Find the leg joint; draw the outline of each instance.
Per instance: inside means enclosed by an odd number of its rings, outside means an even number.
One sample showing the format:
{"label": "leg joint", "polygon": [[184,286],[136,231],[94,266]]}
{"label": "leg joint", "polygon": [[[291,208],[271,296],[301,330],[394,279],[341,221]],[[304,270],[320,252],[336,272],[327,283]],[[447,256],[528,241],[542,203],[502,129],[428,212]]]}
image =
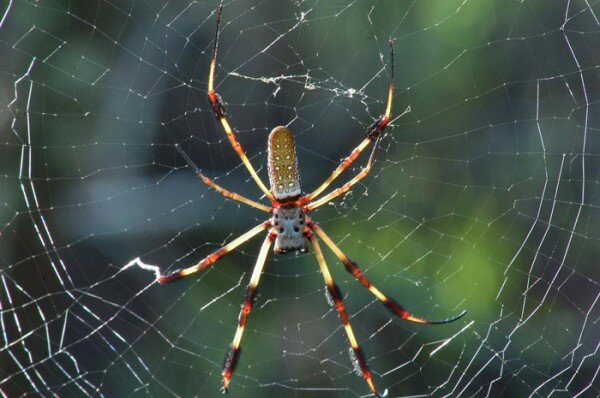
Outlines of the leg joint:
{"label": "leg joint", "polygon": [[256,287],[254,286],[248,286],[248,287],[242,301],[241,308],[242,306],[242,312],[246,314],[250,312],[251,309],[256,302]]}
{"label": "leg joint", "polygon": [[357,279],[362,286],[368,289],[371,285],[362,272],[358,267],[355,262],[352,261],[348,259],[344,259],[343,263],[347,272],[351,274],[355,279]]}
{"label": "leg joint", "polygon": [[387,125],[389,121],[387,117],[383,116],[382,117],[374,122],[369,128],[367,132],[366,137],[367,137],[372,140],[376,139],[379,135],[385,128]]}
{"label": "leg joint", "polygon": [[400,317],[400,318],[405,319],[409,317],[409,315],[407,311],[403,308],[394,300],[386,296],[386,300],[381,303],[393,314]]}
{"label": "leg joint", "polygon": [[230,377],[232,373],[233,373],[238,362],[239,356],[241,349],[233,347],[233,345],[230,345],[225,357],[222,370],[222,377]]}
{"label": "leg joint", "polygon": [[226,116],[227,112],[225,106],[222,101],[220,95],[213,91],[208,93],[208,96],[211,103],[212,109],[217,119],[219,120]]}

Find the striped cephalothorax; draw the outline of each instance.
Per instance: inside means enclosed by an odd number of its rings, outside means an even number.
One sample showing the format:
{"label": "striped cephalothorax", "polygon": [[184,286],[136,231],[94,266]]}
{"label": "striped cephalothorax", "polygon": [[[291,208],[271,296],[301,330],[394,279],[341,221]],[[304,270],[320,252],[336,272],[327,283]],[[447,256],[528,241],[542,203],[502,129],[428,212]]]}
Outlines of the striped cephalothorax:
{"label": "striped cephalothorax", "polygon": [[[178,280],[202,270],[209,266],[234,249],[264,231],[269,231],[262,245],[242,303],[236,333],[227,353],[222,370],[224,392],[228,390],[229,383],[239,358],[241,340],[270,247],[275,242],[274,251],[278,253],[307,252],[309,242],[313,247],[319,267],[324,279],[328,300],[338,313],[351,346],[350,352],[351,360],[373,394],[379,397],[364,355],[353,332],[340,290],[332,278],[317,240],[318,236],[341,262],[345,268],[363,287],[367,289],[393,314],[405,320],[422,324],[444,324],[460,319],[466,311],[452,318],[440,321],[432,321],[413,316],[394,300],[390,298],[373,285],[354,262],[350,260],[318,225],[305,214],[347,192],[370,172],[378,139],[390,121],[393,92],[394,55],[392,43],[390,39],[390,79],[387,97],[387,103],[384,114],[370,126],[361,142],[339,165],[321,185],[309,194],[302,196],[294,139],[288,128],[282,126],[274,128],[268,137],[268,171],[271,190],[267,189],[250,162],[236,138],[234,130],[227,118],[223,102],[214,89],[214,79],[221,12],[222,6],[217,10],[217,24],[208,80],[208,97],[217,120],[222,126],[229,141],[261,191],[270,202],[270,207],[223,188],[204,175],[180,146],[176,145],[177,150],[204,183],[226,197],[271,214],[270,218],[212,253],[193,266],[157,277],[160,284]],[[374,142],[373,149],[364,169],[345,184],[315,200],[340,174],[354,162],[365,148]]]}

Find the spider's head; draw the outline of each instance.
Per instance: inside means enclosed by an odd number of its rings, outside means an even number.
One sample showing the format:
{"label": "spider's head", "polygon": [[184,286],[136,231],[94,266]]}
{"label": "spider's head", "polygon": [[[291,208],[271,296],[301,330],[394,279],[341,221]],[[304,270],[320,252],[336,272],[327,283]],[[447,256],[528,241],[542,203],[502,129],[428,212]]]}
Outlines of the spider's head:
{"label": "spider's head", "polygon": [[274,252],[279,254],[294,253],[306,253],[308,250],[308,243],[304,235],[305,223],[305,216],[300,207],[293,206],[291,207],[281,207],[275,210],[271,222],[276,234]]}
{"label": "spider's head", "polygon": [[268,172],[271,191],[276,200],[283,204],[297,199],[301,194],[301,189],[295,147],[295,142],[292,134],[285,126],[278,126],[273,129],[269,135],[268,142]]}

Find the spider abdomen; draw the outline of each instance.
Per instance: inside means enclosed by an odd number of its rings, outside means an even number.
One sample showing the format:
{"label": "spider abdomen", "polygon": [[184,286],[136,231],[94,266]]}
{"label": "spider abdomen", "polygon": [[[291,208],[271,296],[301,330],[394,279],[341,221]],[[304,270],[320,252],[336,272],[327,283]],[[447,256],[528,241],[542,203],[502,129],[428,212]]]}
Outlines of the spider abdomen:
{"label": "spider abdomen", "polygon": [[280,207],[275,210],[272,219],[272,224],[276,234],[274,252],[281,254],[292,252],[308,252],[308,244],[303,233],[305,224],[305,216],[300,207],[294,206],[292,207]]}
{"label": "spider abdomen", "polygon": [[269,135],[268,142],[268,173],[271,187],[271,191],[276,199],[281,202],[287,202],[295,199],[301,195],[301,190],[295,148],[295,142],[292,134],[285,126],[278,126],[273,129]]}

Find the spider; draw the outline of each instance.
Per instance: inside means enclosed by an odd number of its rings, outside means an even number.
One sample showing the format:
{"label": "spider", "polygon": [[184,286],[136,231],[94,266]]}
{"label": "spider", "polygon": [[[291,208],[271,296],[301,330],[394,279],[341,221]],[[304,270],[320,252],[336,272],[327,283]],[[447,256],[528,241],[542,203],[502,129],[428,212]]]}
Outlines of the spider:
{"label": "spider", "polygon": [[[307,195],[302,195],[294,139],[289,129],[283,126],[275,127],[268,136],[268,170],[270,189],[266,187],[251,164],[240,144],[228,119],[224,103],[214,89],[214,82],[222,5],[217,9],[216,28],[208,79],[207,94],[215,116],[222,126],[231,145],[260,189],[272,205],[267,206],[225,189],[207,178],[178,144],[176,148],[189,165],[193,168],[202,182],[231,200],[237,201],[271,214],[270,218],[207,256],[195,265],[157,277],[160,284],[176,281],[203,270],[242,244],[264,231],[268,231],[261,248],[242,302],[236,333],[226,355],[222,371],[223,391],[228,392],[229,383],[239,358],[241,340],[270,247],[274,242],[274,252],[278,254],[307,252],[310,244],[313,248],[324,281],[327,298],[339,315],[350,344],[349,353],[355,369],[363,378],[372,394],[381,398],[374,385],[367,361],[352,330],[340,290],[332,278],[316,236],[320,238],[342,263],[346,269],[363,287],[367,289],[393,314],[405,320],[421,324],[446,324],[461,318],[466,312],[442,321],[433,321],[417,317],[408,312],[394,300],[383,293],[370,282],[356,264],[346,256],[328,235],[306,214],[344,194],[369,173],[380,136],[390,121],[394,83],[394,52],[393,43],[390,39],[390,76],[385,113],[369,127],[363,140],[339,165],[319,187]],[[365,168],[347,183],[315,200],[374,140],[373,148]]]}

